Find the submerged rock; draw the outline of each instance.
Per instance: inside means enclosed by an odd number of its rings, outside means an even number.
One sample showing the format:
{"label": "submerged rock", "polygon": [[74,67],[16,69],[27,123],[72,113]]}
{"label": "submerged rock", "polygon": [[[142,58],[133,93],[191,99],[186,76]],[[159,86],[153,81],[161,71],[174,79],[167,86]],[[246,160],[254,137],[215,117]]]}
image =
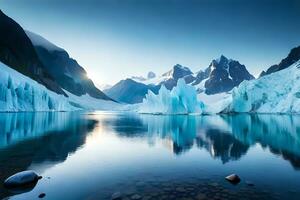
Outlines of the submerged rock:
{"label": "submerged rock", "polygon": [[34,171],[29,170],[27,171],[23,171],[15,174],[7,178],[4,182],[4,186],[7,188],[12,188],[21,187],[36,183],[41,177],[37,175]]}
{"label": "submerged rock", "polygon": [[232,174],[224,178],[226,179],[226,180],[233,184],[237,184],[241,181],[238,175],[234,174]]}
{"label": "submerged rock", "polygon": [[131,196],[131,199],[134,200],[139,200],[143,197],[139,196],[141,195],[135,194]]}
{"label": "submerged rock", "polygon": [[112,195],[111,200],[121,200],[122,198],[122,194],[120,192],[116,192]]}
{"label": "submerged rock", "polygon": [[254,186],[254,183],[253,183],[249,181],[244,182],[249,186]]}

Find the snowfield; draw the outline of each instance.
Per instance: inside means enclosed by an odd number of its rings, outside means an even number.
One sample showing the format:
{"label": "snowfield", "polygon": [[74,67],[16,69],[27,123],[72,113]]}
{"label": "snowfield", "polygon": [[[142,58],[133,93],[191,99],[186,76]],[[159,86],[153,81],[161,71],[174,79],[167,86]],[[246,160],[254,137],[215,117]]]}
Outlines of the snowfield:
{"label": "snowfield", "polygon": [[8,112],[31,111],[64,111],[87,110],[122,110],[125,106],[115,102],[96,99],[86,95],[79,97],[66,92],[70,97],[66,97],[58,94],[49,90],[44,86],[29,78],[0,62],[0,112]]}

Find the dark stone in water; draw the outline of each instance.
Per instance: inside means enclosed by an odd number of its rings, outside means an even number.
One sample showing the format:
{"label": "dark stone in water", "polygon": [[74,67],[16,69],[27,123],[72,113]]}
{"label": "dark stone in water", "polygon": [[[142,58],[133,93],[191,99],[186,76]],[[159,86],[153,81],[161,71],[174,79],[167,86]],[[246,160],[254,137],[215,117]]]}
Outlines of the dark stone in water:
{"label": "dark stone in water", "polygon": [[23,171],[15,174],[11,176],[4,181],[4,187],[9,188],[9,189],[12,188],[23,187],[32,184],[36,183],[41,177],[42,176],[38,176],[34,171],[29,170],[27,171]]}
{"label": "dark stone in water", "polygon": [[244,182],[249,186],[254,186],[254,183],[253,183],[249,181]]}
{"label": "dark stone in water", "polygon": [[38,197],[41,198],[43,198],[47,195],[45,193],[41,193],[41,195],[40,193]]}
{"label": "dark stone in water", "polygon": [[232,174],[224,178],[226,179],[226,180],[235,185],[236,184],[237,184],[241,181],[238,175],[234,174]]}
{"label": "dark stone in water", "polygon": [[122,194],[120,192],[116,192],[112,195],[111,200],[121,200],[122,198]]}

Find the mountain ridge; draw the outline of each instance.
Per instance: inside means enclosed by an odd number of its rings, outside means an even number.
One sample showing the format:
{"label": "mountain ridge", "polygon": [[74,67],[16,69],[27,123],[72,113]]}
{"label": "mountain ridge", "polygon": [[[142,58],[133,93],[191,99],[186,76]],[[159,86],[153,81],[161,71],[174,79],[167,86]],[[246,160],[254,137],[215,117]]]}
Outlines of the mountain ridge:
{"label": "mountain ridge", "polygon": [[[210,64],[205,70],[201,70],[194,74],[188,67],[178,64],[174,65],[171,70],[164,73],[160,76],[150,79],[134,79],[130,78],[119,82],[117,87],[112,86],[113,93],[108,89],[104,91],[109,95],[113,95],[117,99],[122,100],[123,99],[122,95],[125,95],[122,87],[127,88],[126,83],[129,83],[129,80],[134,80],[137,87],[142,87],[145,89],[150,86],[152,92],[157,93],[157,88],[159,89],[163,84],[168,90],[172,90],[176,86],[179,79],[184,79],[186,83],[192,85],[196,87],[199,93],[204,92],[207,94],[215,94],[230,91],[234,87],[240,84],[244,80],[250,80],[255,78],[248,71],[245,66],[236,61],[232,59],[228,59],[222,54],[218,59],[214,59]],[[141,93],[136,93],[137,96],[139,96],[138,101],[129,101],[132,103],[140,103],[145,95],[145,90]]]}

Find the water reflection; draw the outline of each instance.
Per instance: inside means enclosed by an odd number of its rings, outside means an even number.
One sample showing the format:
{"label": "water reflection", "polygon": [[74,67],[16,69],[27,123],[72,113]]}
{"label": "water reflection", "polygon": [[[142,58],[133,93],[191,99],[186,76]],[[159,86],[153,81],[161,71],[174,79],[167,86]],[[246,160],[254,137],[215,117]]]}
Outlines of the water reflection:
{"label": "water reflection", "polygon": [[[111,182],[110,189],[114,190],[114,181],[125,182],[130,179],[127,174],[140,178],[140,174],[133,174],[140,170],[146,174],[155,171],[167,180],[169,177],[176,176],[177,169],[183,177],[178,181],[183,183],[189,171],[196,171],[198,175],[204,170],[203,174],[210,175],[217,172],[228,173],[230,167],[229,162],[236,161],[243,157],[255,160],[259,153],[249,156],[250,151],[254,146],[258,145],[288,161],[296,170],[300,169],[300,116],[278,115],[226,115],[204,116],[173,116],[141,115],[126,113],[96,114],[91,115],[80,113],[9,113],[0,115],[0,181],[15,173],[35,166],[38,173],[42,173],[53,166],[58,164],[62,167],[53,169],[57,174],[64,174],[61,180],[52,179],[47,183],[39,183],[33,191],[19,196],[22,200],[22,195],[34,195],[38,187],[49,188],[47,196],[59,192],[63,184],[82,189],[73,194],[73,188],[69,189],[69,199],[81,199],[77,195],[87,195],[91,191],[100,191],[102,196],[109,189],[99,188]],[[65,171],[72,171],[75,165],[85,172],[77,179],[71,175],[67,176]],[[0,186],[0,198],[6,197],[13,194]],[[192,157],[184,156],[193,149],[202,151],[192,151]],[[286,171],[282,171],[281,178],[288,177]],[[164,154],[165,148],[169,149],[173,154]],[[236,169],[244,168],[243,161],[239,161],[240,165]],[[137,165],[131,165],[136,162],[143,163],[143,166]],[[153,169],[159,162],[164,163],[159,167]],[[298,182],[293,179],[287,181],[295,181],[294,185],[298,186]],[[270,183],[274,182],[270,177],[266,176]],[[187,165],[178,165],[184,160]],[[151,175],[146,175],[141,179],[147,179]],[[253,171],[246,169],[250,176]],[[172,159],[176,156],[185,159]],[[160,148],[151,148],[156,145]],[[217,162],[213,161],[210,157],[214,158]],[[270,167],[266,162],[264,166]],[[90,159],[84,159],[89,155]],[[107,198],[110,199],[110,191]],[[273,179],[274,174],[270,173]],[[87,137],[91,132],[91,137]],[[93,140],[89,145],[89,140]],[[78,151],[81,147],[83,151]],[[209,159],[205,160],[206,155]],[[197,156],[201,156],[202,160]]]}
{"label": "water reflection", "polygon": [[[69,155],[85,143],[86,134],[93,130],[98,121],[82,117],[80,114],[66,113],[9,113],[7,114],[0,114],[0,180],[2,181],[9,176],[17,172],[25,170],[37,163],[43,163],[45,162],[54,164],[65,160]],[[5,192],[0,192],[0,199],[10,194],[9,191],[3,189],[2,183],[0,189],[0,190]],[[40,168],[40,174],[42,169]]]}
{"label": "water reflection", "polygon": [[251,146],[258,144],[264,148],[268,148],[273,153],[279,155],[290,162],[295,169],[300,169],[300,116],[282,115],[248,115],[243,115],[185,116],[134,115],[121,116],[113,120],[106,121],[106,126],[113,128],[120,136],[131,137],[147,137],[149,145],[154,145],[158,137],[164,141],[167,147],[171,149],[176,155],[179,155],[195,146],[206,149],[212,157],[219,159],[224,163],[239,159],[246,154]]}

